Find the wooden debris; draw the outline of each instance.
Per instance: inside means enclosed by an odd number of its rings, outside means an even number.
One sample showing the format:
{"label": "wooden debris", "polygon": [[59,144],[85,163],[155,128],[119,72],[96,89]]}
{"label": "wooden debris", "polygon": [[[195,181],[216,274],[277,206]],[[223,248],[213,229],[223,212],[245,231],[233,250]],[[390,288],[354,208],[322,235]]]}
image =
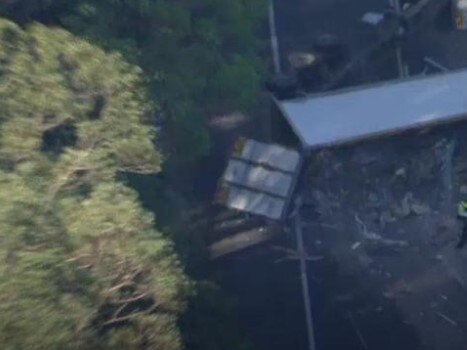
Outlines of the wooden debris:
{"label": "wooden debris", "polygon": [[361,332],[357,326],[355,321],[353,317],[351,312],[349,310],[348,315],[348,316],[353,328],[354,329],[361,344],[363,348],[363,349],[368,350],[369,348]]}
{"label": "wooden debris", "polygon": [[278,226],[271,226],[267,227],[261,227],[239,233],[216,242],[208,248],[210,257],[213,260],[224,256],[247,248],[264,242],[270,239],[277,234],[280,230]]}

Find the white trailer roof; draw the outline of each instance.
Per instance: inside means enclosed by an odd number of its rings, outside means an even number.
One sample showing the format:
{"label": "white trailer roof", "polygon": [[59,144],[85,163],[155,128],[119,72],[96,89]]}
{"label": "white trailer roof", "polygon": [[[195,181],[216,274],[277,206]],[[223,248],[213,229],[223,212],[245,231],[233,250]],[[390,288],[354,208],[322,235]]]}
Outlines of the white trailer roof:
{"label": "white trailer roof", "polygon": [[305,149],[317,148],[350,142],[430,124],[445,122],[466,117],[467,113],[467,69],[443,74],[396,81],[377,85],[351,89],[326,94],[314,95],[298,99],[278,102],[280,108]]}

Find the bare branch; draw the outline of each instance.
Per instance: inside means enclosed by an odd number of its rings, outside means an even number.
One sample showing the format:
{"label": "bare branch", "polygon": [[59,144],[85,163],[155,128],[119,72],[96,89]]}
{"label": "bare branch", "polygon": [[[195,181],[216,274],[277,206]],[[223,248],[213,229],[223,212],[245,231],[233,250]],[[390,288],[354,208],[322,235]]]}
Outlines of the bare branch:
{"label": "bare branch", "polygon": [[113,318],[103,323],[102,326],[108,326],[113,324],[122,322],[129,321],[140,316],[149,314],[154,311],[157,307],[157,304],[154,304],[152,307],[146,310],[130,314],[129,315],[116,318]]}

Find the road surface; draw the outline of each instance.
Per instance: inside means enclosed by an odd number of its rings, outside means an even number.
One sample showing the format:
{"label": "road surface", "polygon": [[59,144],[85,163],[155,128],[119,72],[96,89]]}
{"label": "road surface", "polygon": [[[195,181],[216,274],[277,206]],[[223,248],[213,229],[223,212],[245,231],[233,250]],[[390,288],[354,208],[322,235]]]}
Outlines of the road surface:
{"label": "road surface", "polygon": [[420,68],[420,62],[423,57],[428,56],[450,69],[458,69],[467,67],[467,31],[463,30],[456,30],[453,28],[450,10],[450,0],[432,0],[418,20],[414,22],[408,36],[408,40],[404,48],[406,59],[412,67],[412,73],[416,73]]}
{"label": "road surface", "polygon": [[[277,32],[281,60],[283,69],[287,70],[286,56],[290,53],[296,51],[313,51],[313,41],[319,34],[328,33],[337,35],[350,51],[351,57],[355,57],[366,48],[372,45],[377,39],[377,32],[370,26],[360,21],[365,12],[380,12],[389,8],[389,0],[274,0]],[[450,0],[433,0],[410,25],[410,29],[403,47],[403,58],[408,65],[410,75],[419,74],[423,69],[423,57],[431,57],[441,64],[451,69],[456,69],[467,67],[467,31],[458,31],[453,28],[449,8]],[[377,57],[373,57],[359,68],[363,79],[355,79],[355,84],[397,78],[397,71],[394,50],[388,48]]]}
{"label": "road surface", "polygon": [[290,53],[296,51],[313,51],[313,40],[321,34],[334,34],[348,47],[352,58],[356,56],[363,50],[374,43],[377,37],[373,28],[360,20],[367,11],[380,11],[388,8],[388,0],[360,0],[356,1],[344,0],[275,0],[274,4],[276,16],[276,23],[282,66],[286,71],[287,67],[286,57]]}

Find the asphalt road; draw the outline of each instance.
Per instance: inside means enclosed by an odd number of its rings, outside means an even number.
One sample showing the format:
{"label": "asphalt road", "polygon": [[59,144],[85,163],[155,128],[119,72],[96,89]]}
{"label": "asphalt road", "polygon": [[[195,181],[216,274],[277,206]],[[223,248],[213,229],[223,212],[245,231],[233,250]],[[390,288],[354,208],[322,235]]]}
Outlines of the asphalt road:
{"label": "asphalt road", "polygon": [[[378,34],[374,28],[361,21],[362,16],[369,11],[380,12],[389,7],[389,0],[275,0],[274,5],[276,16],[276,22],[280,53],[283,69],[287,70],[286,58],[289,53],[295,51],[311,51],[313,47],[313,41],[319,34],[326,33],[337,35],[350,51],[351,57],[355,57],[377,40]],[[429,56],[450,69],[456,69],[467,67],[467,31],[458,31],[453,28],[449,8],[450,0],[433,0],[410,25],[410,29],[403,47],[403,57],[409,67],[410,75],[420,73],[423,68],[423,57]],[[356,80],[356,84],[360,82],[368,82],[386,79],[397,78],[395,66],[395,52],[391,49],[387,49],[376,58],[370,58],[361,68],[364,79]]]}
{"label": "asphalt road", "polygon": [[432,0],[432,1],[417,20],[412,23],[407,42],[404,48],[405,54],[405,58],[412,68],[412,73],[416,73],[419,68],[421,59],[426,56],[430,57],[450,69],[458,69],[467,67],[467,30],[454,30],[450,10],[450,0]]}
{"label": "asphalt road", "polygon": [[319,35],[324,33],[337,35],[340,39],[349,49],[351,54],[355,55],[375,40],[375,33],[372,27],[361,22],[361,18],[367,11],[380,11],[388,7],[388,0],[275,0],[276,21],[279,44],[283,67],[287,66],[284,58],[292,51],[311,51],[313,47],[313,40]]}

